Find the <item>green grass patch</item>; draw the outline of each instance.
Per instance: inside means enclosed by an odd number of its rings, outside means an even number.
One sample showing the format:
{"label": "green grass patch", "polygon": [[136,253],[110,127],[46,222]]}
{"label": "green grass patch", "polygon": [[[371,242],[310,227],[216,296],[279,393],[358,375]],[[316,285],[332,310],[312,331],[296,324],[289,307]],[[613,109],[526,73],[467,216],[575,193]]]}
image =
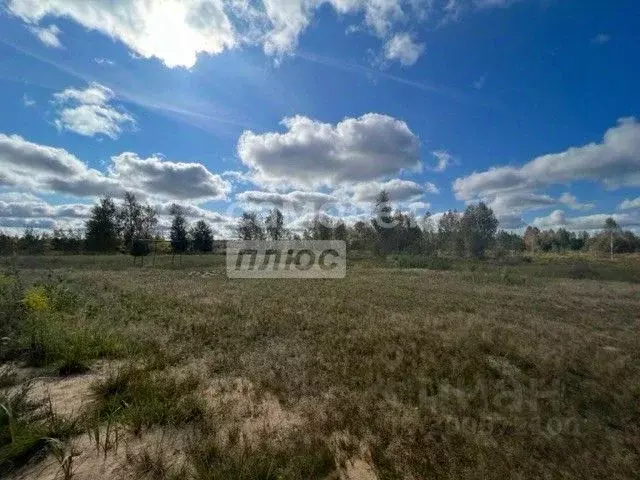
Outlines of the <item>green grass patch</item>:
{"label": "green grass patch", "polygon": [[164,371],[154,371],[134,366],[124,366],[93,386],[93,392],[97,400],[96,415],[98,420],[110,420],[115,418],[132,427],[135,432],[140,432],[143,428],[155,425],[164,425],[179,426],[202,419],[204,415],[204,406],[194,393],[199,385],[199,380],[196,376],[189,374],[179,378]]}

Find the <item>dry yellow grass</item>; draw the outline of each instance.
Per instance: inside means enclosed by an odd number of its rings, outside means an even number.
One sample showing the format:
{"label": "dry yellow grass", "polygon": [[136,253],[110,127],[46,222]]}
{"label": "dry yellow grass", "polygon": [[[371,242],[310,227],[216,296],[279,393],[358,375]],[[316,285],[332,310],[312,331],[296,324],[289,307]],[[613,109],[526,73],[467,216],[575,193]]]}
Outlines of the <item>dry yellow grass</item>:
{"label": "dry yellow grass", "polygon": [[[74,297],[73,308],[57,319],[82,338],[97,331],[110,343],[102,354],[135,365],[145,373],[122,379],[88,397],[97,409],[119,404],[112,420],[128,432],[134,419],[143,423],[141,435],[158,428],[176,429],[189,435],[177,436],[184,461],[179,474],[193,478],[482,478],[638,478],[640,474],[640,288],[635,283],[535,275],[539,265],[487,266],[445,271],[394,269],[360,263],[351,265],[345,280],[228,280],[220,263],[210,257],[182,268],[90,268],[69,264],[51,271],[29,267],[18,272],[23,282],[62,285]],[[121,458],[122,462],[153,479],[177,474],[155,456]],[[151,397],[167,402],[185,402],[193,416],[178,419],[170,407]],[[178,393],[165,386],[191,375],[197,378]],[[630,259],[624,268],[637,269],[637,260]]]}

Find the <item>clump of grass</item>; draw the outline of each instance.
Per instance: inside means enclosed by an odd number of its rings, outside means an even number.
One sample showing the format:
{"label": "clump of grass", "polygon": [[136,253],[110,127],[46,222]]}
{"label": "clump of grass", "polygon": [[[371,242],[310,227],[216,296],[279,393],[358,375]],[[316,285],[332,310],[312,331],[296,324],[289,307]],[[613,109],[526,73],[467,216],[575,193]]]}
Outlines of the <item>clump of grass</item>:
{"label": "clump of grass", "polygon": [[194,375],[188,375],[183,378],[178,378],[163,372],[151,372],[147,369],[134,366],[125,366],[93,386],[93,392],[97,399],[96,413],[99,420],[103,420],[114,416],[132,427],[137,434],[145,427],[156,425],[182,425],[202,419],[204,413],[204,406],[194,393],[199,384],[199,379]]}
{"label": "clump of grass", "polygon": [[77,423],[60,418],[52,410],[49,402],[48,409],[46,401],[33,401],[29,396],[29,389],[25,387],[13,393],[0,393],[0,477],[23,465],[32,458],[44,456],[49,450],[51,443],[50,439],[63,440],[78,432]]}
{"label": "clump of grass", "polygon": [[127,457],[127,461],[132,468],[135,478],[142,478],[152,480],[179,480],[189,478],[189,472],[185,466],[172,464],[167,460],[166,455],[162,448],[145,448],[137,453],[128,452]]}
{"label": "clump of grass", "polygon": [[251,449],[241,444],[222,446],[214,435],[194,436],[187,449],[187,456],[193,480],[219,480],[232,478],[239,480],[289,480],[325,478],[335,469],[335,462],[332,454],[324,442],[317,440],[305,441],[298,438],[279,446],[266,443],[256,448]]}

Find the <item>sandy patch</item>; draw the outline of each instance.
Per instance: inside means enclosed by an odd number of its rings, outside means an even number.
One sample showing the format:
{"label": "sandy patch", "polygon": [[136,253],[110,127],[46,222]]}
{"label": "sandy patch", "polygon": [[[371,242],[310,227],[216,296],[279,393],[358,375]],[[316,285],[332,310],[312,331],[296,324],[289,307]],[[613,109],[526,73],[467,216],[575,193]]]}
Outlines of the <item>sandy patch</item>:
{"label": "sandy patch", "polygon": [[[99,447],[94,438],[87,434],[75,438],[69,441],[66,446],[66,451],[73,455],[71,472],[73,480],[128,480],[144,478],[144,475],[133,467],[132,463],[146,455],[154,459],[161,457],[162,463],[177,472],[185,463],[185,455],[181,448],[182,438],[175,431],[152,430],[140,436],[136,436],[119,431],[112,430],[110,434],[110,445],[105,454],[104,441],[107,431],[102,427]],[[50,455],[40,462],[26,466],[11,476],[10,480],[56,480],[64,478],[60,464],[54,455]]]}
{"label": "sandy patch", "polygon": [[284,409],[276,397],[268,393],[259,394],[252,383],[245,379],[239,378],[235,379],[224,379],[213,381],[201,394],[214,413],[227,421],[226,427],[220,430],[229,432],[238,427],[249,447],[257,446],[266,440],[276,442],[286,437],[292,432],[305,424],[305,420],[297,413]]}

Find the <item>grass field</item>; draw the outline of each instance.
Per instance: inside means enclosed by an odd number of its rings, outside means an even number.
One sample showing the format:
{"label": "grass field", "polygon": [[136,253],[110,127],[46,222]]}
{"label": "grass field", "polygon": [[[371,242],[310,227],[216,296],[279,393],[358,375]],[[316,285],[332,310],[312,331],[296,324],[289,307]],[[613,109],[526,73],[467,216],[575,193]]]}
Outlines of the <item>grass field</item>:
{"label": "grass field", "polygon": [[187,256],[172,266],[170,256],[161,256],[139,269],[126,256],[18,257],[0,259],[1,358],[0,387],[0,476],[14,478],[368,479],[491,478],[640,478],[640,257],[621,257],[613,261],[585,257],[544,256],[528,261],[447,262],[432,266],[422,259],[352,259],[344,280],[228,280],[221,256]]}

